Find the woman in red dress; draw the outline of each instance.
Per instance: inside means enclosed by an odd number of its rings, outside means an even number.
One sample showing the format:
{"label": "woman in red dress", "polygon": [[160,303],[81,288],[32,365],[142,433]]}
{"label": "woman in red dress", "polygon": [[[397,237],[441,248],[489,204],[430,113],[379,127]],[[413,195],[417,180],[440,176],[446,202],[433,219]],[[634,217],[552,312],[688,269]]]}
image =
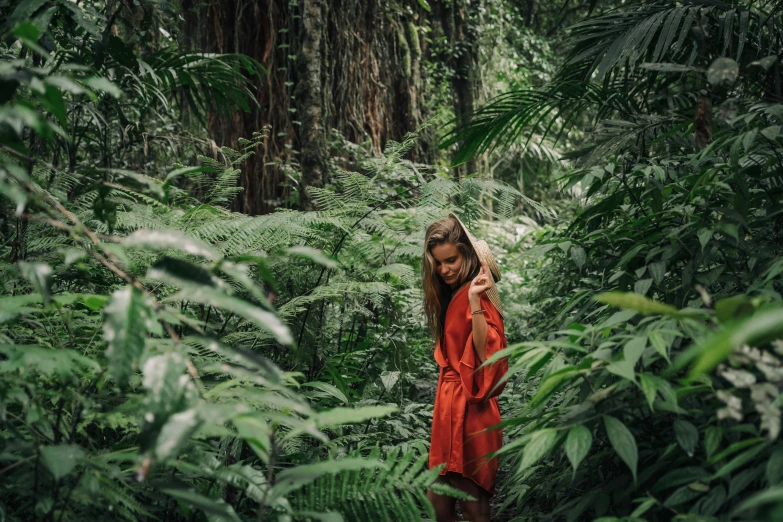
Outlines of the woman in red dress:
{"label": "woman in red dress", "polygon": [[[483,367],[483,363],[495,353],[507,346],[503,325],[502,308],[494,282],[500,279],[500,273],[486,243],[473,237],[454,213],[448,218],[435,222],[428,227],[425,238],[425,249],[422,267],[425,311],[435,338],[435,358],[440,368],[434,410],[429,461],[430,468],[445,464],[438,479],[471,495],[476,501],[460,501],[460,507],[467,520],[482,522],[490,520],[489,498],[493,494],[498,466],[497,457],[488,459],[487,454],[499,450],[502,445],[501,429],[487,430],[501,422],[497,397],[505,385],[504,375],[509,367],[505,358]],[[450,522],[457,519],[455,498],[429,491],[428,495],[435,508],[438,522]]]}

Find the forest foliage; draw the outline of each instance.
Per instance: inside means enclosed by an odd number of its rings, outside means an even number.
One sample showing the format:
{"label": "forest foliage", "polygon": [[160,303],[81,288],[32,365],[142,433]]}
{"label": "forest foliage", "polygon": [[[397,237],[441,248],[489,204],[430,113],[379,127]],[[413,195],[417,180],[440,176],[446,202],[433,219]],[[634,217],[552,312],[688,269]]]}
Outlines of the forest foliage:
{"label": "forest foliage", "polygon": [[[185,52],[165,28],[178,22],[176,3],[143,4],[136,12],[105,9],[109,2],[0,2],[0,226],[3,240],[0,267],[0,517],[6,520],[434,520],[425,492],[428,486],[459,497],[458,491],[432,483],[438,471],[426,469],[435,367],[422,319],[419,268],[425,225],[455,210],[477,229],[492,218],[487,237],[505,274],[499,285],[507,315],[509,384],[501,398],[505,443],[495,512],[503,520],[699,521],[778,520],[783,516],[783,317],[782,278],[783,104],[780,63],[783,7],[779,1],[588,2],[580,11],[520,11],[514,2],[490,2],[477,26],[509,31],[506,40],[482,32],[494,98],[445,134],[442,145],[459,162],[493,166],[493,175],[453,176],[446,164],[424,165],[409,159],[421,133],[386,143],[382,154],[334,136],[326,184],[307,191],[316,210],[281,209],[253,217],[231,211],[243,167],[275,129],[266,127],[241,140],[236,150],[216,144],[205,131],[209,118],[250,109],[257,102],[254,87],[269,71],[247,55]],[[570,26],[556,43],[521,27],[538,16],[551,16],[542,33]],[[431,92],[445,97],[445,78]],[[510,61],[527,60],[519,71]]]}

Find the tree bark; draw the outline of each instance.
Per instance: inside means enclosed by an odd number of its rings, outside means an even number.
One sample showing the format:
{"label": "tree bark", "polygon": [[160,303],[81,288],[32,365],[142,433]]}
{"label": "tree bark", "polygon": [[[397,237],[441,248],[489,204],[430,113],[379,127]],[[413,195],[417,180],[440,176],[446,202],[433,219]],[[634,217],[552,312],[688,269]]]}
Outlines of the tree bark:
{"label": "tree bark", "polygon": [[306,192],[307,187],[323,187],[327,164],[328,153],[326,136],[323,91],[322,87],[325,83],[322,71],[322,63],[326,60],[323,37],[327,7],[324,0],[302,0],[301,55],[298,59],[298,74],[299,80],[295,93],[300,119],[299,140],[301,144],[300,164],[302,172],[300,194],[300,204],[305,208],[311,209],[311,204]]}
{"label": "tree bark", "polygon": [[[455,115],[462,118],[475,109],[477,91],[475,33],[470,31],[468,18],[477,10],[478,0],[429,0],[430,13],[417,2],[401,4],[378,0],[222,0],[183,0],[183,34],[192,40],[194,48],[217,53],[241,52],[259,61],[268,71],[257,83],[256,100],[259,106],[248,112],[237,111],[229,117],[212,114],[207,127],[216,143],[239,149],[238,138],[250,138],[255,131],[265,131],[265,137],[255,154],[244,163],[240,182],[244,190],[234,203],[234,210],[252,214],[268,213],[279,207],[309,208],[307,198],[293,197],[297,190],[329,183],[330,154],[340,154],[330,148],[332,129],[352,143],[368,143],[374,153],[381,153],[388,140],[401,141],[407,132],[416,130],[427,117],[422,108],[425,85],[424,61],[446,59],[455,73],[452,84]],[[430,56],[424,28],[430,25],[439,35],[448,33],[440,26],[450,23],[449,42],[458,53],[440,57]],[[433,163],[439,158],[436,131],[430,132],[412,152],[412,160]],[[476,170],[469,166],[462,171]]]}

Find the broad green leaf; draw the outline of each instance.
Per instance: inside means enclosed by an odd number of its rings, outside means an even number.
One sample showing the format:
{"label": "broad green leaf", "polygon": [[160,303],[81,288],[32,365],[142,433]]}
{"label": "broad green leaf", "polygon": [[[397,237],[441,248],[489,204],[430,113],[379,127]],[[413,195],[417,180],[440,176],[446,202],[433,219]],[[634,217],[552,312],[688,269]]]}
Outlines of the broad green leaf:
{"label": "broad green leaf", "polygon": [[530,402],[530,407],[535,407],[550,397],[559,387],[563,383],[576,377],[580,374],[580,370],[576,367],[570,366],[561,369],[554,373],[546,377],[540,385],[537,392]]}
{"label": "broad green leaf", "polygon": [[663,280],[665,276],[666,270],[666,265],[665,261],[659,261],[649,264],[648,268],[655,284],[660,284]]}
{"label": "broad green leaf", "polygon": [[128,246],[142,247],[157,250],[162,250],[175,249],[193,255],[203,257],[208,260],[215,261],[221,258],[221,254],[213,248],[202,241],[191,237],[179,231],[173,230],[155,230],[139,229],[129,236],[123,239],[122,243]]}
{"label": "broad green leaf", "polygon": [[198,509],[211,516],[221,520],[227,520],[231,522],[241,522],[231,505],[225,503],[223,499],[213,499],[196,493],[191,490],[181,489],[164,488],[159,491]]}
{"label": "broad green leaf", "polygon": [[384,371],[381,375],[381,381],[385,390],[390,391],[399,380],[401,372],[397,371]]}
{"label": "broad green leaf", "polygon": [[694,379],[711,370],[727,358],[736,348],[745,344],[752,346],[762,342],[768,342],[772,339],[783,336],[783,307],[778,307],[757,312],[750,318],[727,327],[682,353],[674,365],[679,368],[696,358],[688,375],[689,379]]}
{"label": "broad green leaf", "polygon": [[335,268],[339,266],[335,259],[327,255],[322,251],[311,247],[303,246],[295,246],[287,249],[286,252],[290,255],[307,259],[327,268]]}
{"label": "broad green leaf", "polygon": [[777,448],[772,454],[767,462],[765,475],[767,481],[770,486],[774,486],[778,484],[783,476],[783,448]]}
{"label": "broad green leaf", "polygon": [[701,248],[702,252],[714,235],[714,231],[710,229],[702,229],[697,234]]}
{"label": "broad green leaf", "polygon": [[713,480],[723,477],[742,467],[758,455],[758,454],[766,449],[762,443],[743,452],[720,468],[712,477]]}
{"label": "broad green leaf", "polygon": [[657,394],[657,382],[655,378],[648,374],[644,373],[640,375],[640,386],[649,406],[650,410],[654,411],[653,405],[655,401]]}
{"label": "broad green leaf", "polygon": [[56,446],[44,446],[40,448],[42,462],[53,475],[55,480],[59,480],[69,474],[85,457],[84,451],[79,447],[75,445],[60,445]]}
{"label": "broad green leaf", "polygon": [[398,410],[397,406],[363,406],[365,407],[349,408],[339,407],[317,413],[314,417],[317,426],[321,428],[367,421],[367,420],[386,416]]}
{"label": "broad green leaf", "polygon": [[689,502],[702,495],[702,491],[695,490],[690,487],[690,485],[680,487],[676,490],[664,501],[663,506],[670,507],[678,506],[687,502]]}
{"label": "broad green leaf", "polygon": [[653,283],[653,279],[648,278],[646,279],[642,279],[637,281],[634,286],[634,293],[641,295],[646,295]]}
{"label": "broad green leaf", "polygon": [[232,419],[232,422],[237,429],[239,437],[243,439],[265,463],[268,463],[269,454],[268,453],[271,445],[270,440],[270,429],[268,424],[260,416],[250,415],[241,415]]}
{"label": "broad green leaf", "polygon": [[566,454],[572,466],[574,473],[578,469],[579,465],[589,452],[593,439],[590,431],[585,425],[578,425],[571,428],[569,431],[564,445]]}
{"label": "broad green leaf", "polygon": [[738,295],[728,298],[719,300],[715,304],[715,310],[716,316],[721,323],[727,323],[739,319],[745,318],[753,314],[755,307],[749,298],[744,295]]}
{"label": "broad green leaf", "polygon": [[320,522],[345,522],[342,514],[335,512],[319,512],[307,510],[295,511],[295,517],[297,520],[304,519],[312,520]]}
{"label": "broad green leaf", "polygon": [[672,306],[649,299],[641,295],[634,293],[612,292],[599,294],[595,300],[609,305],[636,311],[645,315],[662,315],[674,317],[701,317],[701,313],[678,310]]}
{"label": "broad green leaf", "polygon": [[712,426],[705,431],[704,439],[705,453],[707,458],[710,459],[715,452],[719,448],[723,435],[723,428]]}
{"label": "broad green leaf", "polygon": [[690,458],[693,456],[698,442],[699,434],[697,429],[690,422],[678,419],[674,423],[674,430],[677,441]]}
{"label": "broad green leaf", "polygon": [[84,80],[84,83],[92,89],[98,91],[102,91],[115,98],[121,98],[123,94],[122,90],[109,80],[103,77],[89,77]]}
{"label": "broad green leaf", "polygon": [[746,500],[739,505],[732,511],[732,515],[736,516],[738,514],[763,505],[772,504],[778,505],[783,504],[783,486],[777,486],[767,490],[757,493]]}
{"label": "broad green leaf", "polygon": [[200,421],[196,409],[193,408],[177,413],[169,417],[161,429],[157,441],[155,449],[155,455],[157,459],[162,460],[177,456],[179,451],[188,441],[190,437],[199,425]]}
{"label": "broad green leaf", "polygon": [[726,490],[723,485],[719,485],[716,487],[712,488],[706,496],[699,502],[699,512],[703,515],[710,516],[715,515],[726,500]]}
{"label": "broad green leaf", "polygon": [[274,486],[269,495],[269,504],[273,503],[276,499],[287,495],[291,492],[313,481],[326,474],[335,474],[345,471],[360,471],[366,469],[386,469],[387,465],[375,459],[370,459],[350,457],[338,460],[331,459],[313,464],[302,465],[285,469],[276,474]]}
{"label": "broad green leaf", "polygon": [[313,382],[304,383],[302,386],[312,387],[321,391],[328,395],[336,398],[346,405],[349,405],[349,400],[345,394],[340,390],[336,387],[330,384],[320,381],[311,381]]}
{"label": "broad green leaf", "polygon": [[632,363],[625,360],[614,362],[606,366],[606,370],[611,373],[617,375],[626,379],[630,381],[635,382],[635,376],[634,367]]}
{"label": "broad green leaf", "polygon": [[639,361],[646,347],[647,342],[647,338],[643,336],[637,336],[628,341],[624,346],[623,350],[625,362],[626,360],[633,366]]}
{"label": "broad green leaf", "polygon": [[36,291],[43,297],[44,302],[48,303],[51,299],[51,277],[53,273],[52,268],[48,265],[44,263],[19,261],[18,265],[21,273],[31,284]]}
{"label": "broad green leaf", "polygon": [[[211,285],[201,284],[190,278],[182,278],[175,271],[176,264],[167,263],[165,266],[157,265],[148,271],[147,276],[151,279],[161,280],[174,286],[178,286],[181,290],[176,294],[167,298],[166,301],[189,301],[212,306],[231,312],[250,321],[261,328],[271,333],[280,344],[289,345],[294,341],[289,329],[276,314],[265,310],[243,299],[229,295]],[[186,264],[191,267],[195,265]]]}
{"label": "broad green leaf", "polygon": [[532,433],[528,442],[524,447],[522,459],[519,467],[519,471],[523,471],[534,464],[548,453],[554,446],[558,438],[558,430],[549,428],[541,430]]}
{"label": "broad green leaf", "polygon": [[603,419],[610,442],[612,446],[631,471],[636,482],[638,455],[637,445],[632,434],[622,422],[614,417],[608,415],[604,415]]}
{"label": "broad green leaf", "polygon": [[161,333],[161,327],[156,318],[154,312],[143,295],[134,286],[127,286],[112,293],[111,299],[104,309],[105,317],[103,328],[104,338],[108,345],[106,354],[109,361],[109,368],[113,377],[118,384],[124,385],[144,354],[148,333]]}
{"label": "broad green leaf", "polygon": [[585,251],[582,247],[578,246],[573,246],[570,251],[571,258],[580,270],[586,263],[587,257]]}

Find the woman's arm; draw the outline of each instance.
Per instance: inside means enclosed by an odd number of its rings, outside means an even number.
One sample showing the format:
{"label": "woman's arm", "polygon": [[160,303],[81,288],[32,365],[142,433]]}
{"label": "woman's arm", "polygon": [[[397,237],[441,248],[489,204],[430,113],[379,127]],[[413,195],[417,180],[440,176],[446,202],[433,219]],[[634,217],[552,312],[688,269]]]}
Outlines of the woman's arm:
{"label": "woman's arm", "polygon": [[[481,363],[484,363],[486,359],[486,346],[488,329],[488,325],[483,313],[482,313],[472,315],[473,344],[477,355]],[[469,301],[471,312],[481,309],[480,296],[469,296]]]}

